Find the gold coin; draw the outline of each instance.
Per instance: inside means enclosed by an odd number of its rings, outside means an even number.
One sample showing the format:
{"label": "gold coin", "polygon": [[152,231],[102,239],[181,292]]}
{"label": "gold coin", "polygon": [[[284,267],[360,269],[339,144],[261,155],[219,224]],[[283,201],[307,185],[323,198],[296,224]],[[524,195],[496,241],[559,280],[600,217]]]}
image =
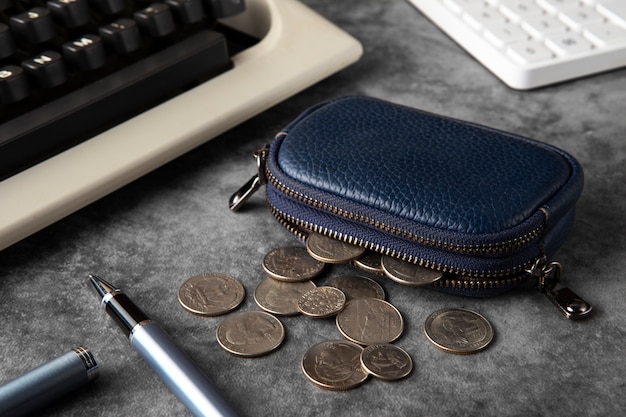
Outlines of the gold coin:
{"label": "gold coin", "polygon": [[435,282],[443,277],[443,272],[429,269],[412,263],[406,262],[396,258],[388,256],[382,256],[382,266],[385,275],[394,281],[404,285],[417,286],[427,285]]}
{"label": "gold coin", "polygon": [[316,288],[316,284],[309,280],[300,282],[289,282],[279,281],[272,278],[268,278],[259,283],[255,291],[254,296],[255,301],[260,308],[270,313],[285,316],[300,315],[298,308],[298,300],[301,295],[312,289]]}
{"label": "gold coin", "polygon": [[354,265],[363,270],[369,272],[379,274],[383,274],[382,263],[382,255],[376,252],[372,251],[366,251],[363,255],[353,261]]}
{"label": "gold coin", "polygon": [[401,379],[409,375],[412,370],[413,366],[412,360],[408,353],[402,349],[392,344],[377,344],[368,346],[362,351],[360,359],[364,370],[375,377],[388,381]]}
{"label": "gold coin", "polygon": [[262,265],[266,273],[273,278],[282,281],[296,282],[309,280],[319,275],[322,271],[325,265],[324,263],[311,257],[305,248],[296,246],[297,247],[286,247],[274,249],[265,255]]}
{"label": "gold coin", "polygon": [[382,286],[372,279],[360,276],[349,275],[346,275],[333,278],[326,285],[335,287],[343,291],[348,300],[358,298],[372,298],[385,299],[385,293]]}
{"label": "gold coin", "polygon": [[284,339],[285,335],[285,331],[281,322],[275,317],[267,312],[257,311],[243,311],[232,315],[226,318],[218,327],[216,333],[218,343],[228,352],[235,355],[245,357],[254,357],[263,355],[271,352],[279,347]]}
{"label": "gold coin", "polygon": [[338,313],[344,308],[346,301],[346,296],[340,289],[328,286],[324,286],[313,289],[305,293],[298,299],[297,306],[298,310],[304,315],[315,318],[322,318],[329,317]]}
{"label": "gold coin", "polygon": [[360,247],[352,244],[317,233],[310,233],[306,240],[306,249],[312,257],[322,262],[329,263],[342,263],[351,261],[359,257],[365,252],[365,248]]}
{"label": "gold coin", "polygon": [[204,273],[191,278],[181,285],[178,292],[178,299],[181,305],[187,310],[195,314],[206,316],[217,316],[223,314],[232,310],[240,305],[244,299],[245,295],[245,289],[239,281],[232,277],[224,274],[216,273]]}
{"label": "gold coin", "polygon": [[347,339],[361,345],[365,345],[390,343],[398,338],[403,333],[403,320],[401,315],[397,309],[389,303],[383,300],[371,298],[359,298],[350,300],[341,312],[337,315],[336,324],[341,334]]}
{"label": "gold coin", "polygon": [[366,381],[368,375],[362,368],[360,362],[360,356],[363,349],[361,346],[347,341],[326,341],[317,344],[309,349],[305,354],[302,360],[301,367],[306,377],[312,382],[319,387],[331,390],[347,390],[357,387]]}
{"label": "gold coin", "polygon": [[493,329],[488,320],[478,313],[464,309],[442,309],[431,314],[427,319],[424,327],[425,335],[430,342],[437,347],[451,353],[460,354],[470,354],[478,352],[487,347],[493,339],[494,335]]}

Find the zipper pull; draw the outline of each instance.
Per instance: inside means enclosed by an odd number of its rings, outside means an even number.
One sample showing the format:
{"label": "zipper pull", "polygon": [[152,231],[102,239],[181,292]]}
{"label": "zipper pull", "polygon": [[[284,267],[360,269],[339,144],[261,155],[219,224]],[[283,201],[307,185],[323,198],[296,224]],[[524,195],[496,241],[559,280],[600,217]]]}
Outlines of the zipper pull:
{"label": "zipper pull", "polygon": [[592,305],[588,303],[567,287],[563,287],[556,289],[560,282],[562,267],[560,263],[556,262],[547,263],[545,258],[538,260],[532,268],[526,272],[537,278],[538,289],[544,293],[547,297],[559,310],[566,318],[574,320],[581,319],[589,316],[592,311]]}
{"label": "zipper pull", "polygon": [[268,149],[267,145],[265,148],[259,149],[254,153],[254,157],[257,163],[257,168],[258,172],[245,184],[236,192],[231,197],[229,200],[229,206],[230,210],[235,212],[239,210],[248,199],[263,185],[267,183],[267,178],[265,172],[265,166]]}

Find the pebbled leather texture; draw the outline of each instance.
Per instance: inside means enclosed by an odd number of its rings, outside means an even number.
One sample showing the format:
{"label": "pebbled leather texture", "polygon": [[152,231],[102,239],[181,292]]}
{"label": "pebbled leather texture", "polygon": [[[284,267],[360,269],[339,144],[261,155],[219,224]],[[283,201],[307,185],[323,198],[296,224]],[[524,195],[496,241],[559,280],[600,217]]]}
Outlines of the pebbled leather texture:
{"label": "pebbled leather texture", "polygon": [[313,107],[285,128],[287,135],[280,145],[277,157],[278,166],[289,177],[315,189],[426,227],[455,234],[495,235],[519,226],[532,217],[542,208],[554,214],[549,221],[555,222],[573,207],[582,190],[583,182],[582,169],[573,157],[555,147],[530,139],[478,125],[444,117],[367,97],[344,97]]}

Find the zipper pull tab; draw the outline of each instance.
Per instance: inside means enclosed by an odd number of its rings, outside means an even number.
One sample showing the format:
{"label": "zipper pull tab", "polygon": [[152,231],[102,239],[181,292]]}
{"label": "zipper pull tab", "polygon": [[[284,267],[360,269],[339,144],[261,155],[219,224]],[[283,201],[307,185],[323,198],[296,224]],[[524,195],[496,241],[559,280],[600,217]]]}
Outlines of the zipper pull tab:
{"label": "zipper pull tab", "polygon": [[588,303],[567,287],[555,288],[559,285],[562,268],[561,264],[557,262],[546,263],[544,259],[540,259],[528,272],[537,278],[538,287],[566,318],[574,320],[581,319],[589,316],[592,311],[592,305]]}
{"label": "zipper pull tab", "polygon": [[233,194],[229,200],[229,206],[230,210],[235,212],[239,210],[243,205],[262,185],[266,184],[267,180],[265,173],[265,165],[268,147],[266,147],[255,151],[254,156],[257,163],[257,168],[258,172],[245,184],[236,192]]}

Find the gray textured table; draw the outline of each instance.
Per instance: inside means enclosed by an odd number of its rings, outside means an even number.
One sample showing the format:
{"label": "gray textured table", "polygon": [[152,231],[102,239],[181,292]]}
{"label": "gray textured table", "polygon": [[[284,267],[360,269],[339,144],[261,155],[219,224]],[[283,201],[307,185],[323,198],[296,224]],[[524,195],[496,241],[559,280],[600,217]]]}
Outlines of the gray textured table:
{"label": "gray textured table", "polygon": [[[70,399],[46,409],[47,416],[186,415],[182,406],[145,365],[100,307],[85,282],[88,273],[97,273],[121,287],[186,350],[244,416],[429,415],[551,415],[622,416],[626,407],[626,324],[625,164],[626,160],[626,72],[621,70],[530,92],[510,91],[403,0],[357,1],[306,0],[308,4],[362,41],[366,53],[360,62],[107,197],[0,253],[0,381],[13,377],[79,344],[87,344],[101,364],[100,379]],[[263,358],[243,359],[229,355],[219,347],[214,332],[222,318],[203,318],[189,314],[178,305],[177,288],[190,276],[209,271],[232,274],[246,286],[247,294],[242,310],[256,308],[252,293],[263,276],[260,260],[270,249],[296,242],[274,222],[260,194],[254,197],[243,213],[229,213],[227,198],[254,173],[253,151],[271,139],[275,132],[308,106],[331,97],[353,94],[369,95],[533,137],[563,148],[577,157],[586,171],[586,184],[579,203],[575,228],[559,255],[566,283],[596,307],[592,318],[574,323],[563,318],[545,297],[529,289],[486,300],[459,298],[421,289],[408,289],[381,278],[390,300],[403,314],[407,328],[396,343],[410,353],[416,366],[409,378],[393,383],[372,379],[356,390],[329,393],[312,385],[300,371],[300,359],[313,343],[340,337],[332,321],[295,317],[281,319],[288,333],[281,349]],[[432,347],[421,331],[427,314],[444,307],[466,307],[484,314],[493,324],[497,337],[488,350],[472,356],[455,356]],[[327,276],[345,273],[344,267],[336,267]]]}

